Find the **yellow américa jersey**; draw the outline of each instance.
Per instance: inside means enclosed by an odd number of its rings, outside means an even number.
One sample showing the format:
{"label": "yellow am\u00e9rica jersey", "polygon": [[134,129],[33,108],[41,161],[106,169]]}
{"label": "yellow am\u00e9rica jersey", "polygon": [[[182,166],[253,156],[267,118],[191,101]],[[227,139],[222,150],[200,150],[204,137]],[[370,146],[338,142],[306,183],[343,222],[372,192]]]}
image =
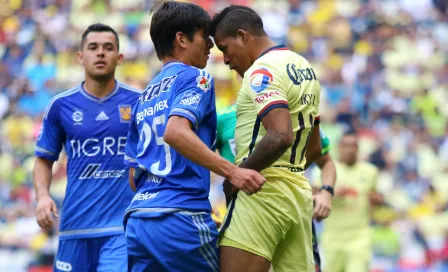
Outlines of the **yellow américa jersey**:
{"label": "yellow am\u00e9rica jersey", "polygon": [[292,174],[295,179],[299,176],[305,181],[303,170],[306,163],[305,152],[313,127],[319,120],[318,110],[320,98],[320,85],[315,73],[306,59],[282,46],[277,46],[268,50],[259,57],[244,75],[242,85],[237,98],[237,121],[235,135],[237,155],[235,161],[238,165],[253,152],[266,133],[261,121],[264,116],[271,110],[277,108],[289,108],[295,139],[291,148],[286,151],[272,166],[262,172],[271,176],[290,177]]}

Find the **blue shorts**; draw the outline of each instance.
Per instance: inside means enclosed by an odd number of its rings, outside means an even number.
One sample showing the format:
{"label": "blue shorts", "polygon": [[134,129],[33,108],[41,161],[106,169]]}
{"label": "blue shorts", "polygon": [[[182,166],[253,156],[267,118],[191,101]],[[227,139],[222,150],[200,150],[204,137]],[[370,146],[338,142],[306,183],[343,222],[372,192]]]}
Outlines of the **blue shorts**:
{"label": "blue shorts", "polygon": [[77,271],[90,272],[115,271],[119,272],[126,271],[127,267],[127,253],[124,235],[116,235],[110,236],[96,238],[60,240],[59,243],[57,255],[55,259],[54,267],[53,271]]}
{"label": "blue shorts", "polygon": [[218,250],[218,232],[210,214],[201,214],[191,215],[183,213],[172,213],[159,217],[145,218],[131,217],[128,219],[126,229],[126,242],[129,256],[128,260],[129,266],[129,272],[155,271],[160,272],[167,271],[171,272],[184,271],[199,271],[203,272],[212,271],[219,271]]}

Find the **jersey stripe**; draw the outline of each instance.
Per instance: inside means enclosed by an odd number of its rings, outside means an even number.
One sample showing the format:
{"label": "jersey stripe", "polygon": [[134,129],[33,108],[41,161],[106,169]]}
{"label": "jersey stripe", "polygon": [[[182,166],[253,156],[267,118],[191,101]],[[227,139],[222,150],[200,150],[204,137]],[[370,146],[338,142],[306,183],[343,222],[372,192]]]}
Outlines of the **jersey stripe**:
{"label": "jersey stripe", "polygon": [[310,132],[308,134],[306,141],[306,143],[302,151],[300,160],[299,164],[301,164],[305,155],[305,153],[307,149],[309,142],[311,134],[313,130],[313,118],[311,114],[309,117],[309,121],[312,127],[311,128]]}
{"label": "jersey stripe", "polygon": [[52,106],[58,99],[69,96],[78,92],[79,92],[79,85],[59,94],[54,97],[53,98],[49,104],[44,114],[44,118],[47,119],[49,112]]}
{"label": "jersey stripe", "polygon": [[121,226],[119,227],[111,227],[105,228],[87,229],[73,230],[65,231],[61,231],[59,234],[59,236],[63,237],[64,236],[72,235],[91,234],[103,233],[112,232],[123,232],[124,230],[125,229]]}
{"label": "jersey stripe", "polygon": [[291,149],[290,163],[293,164],[295,163],[296,152],[299,142],[300,142],[302,133],[305,127],[304,121],[303,114],[300,112],[298,116],[299,125],[299,129],[296,134],[296,138]]}
{"label": "jersey stripe", "polygon": [[269,111],[270,111],[276,108],[289,108],[288,102],[283,100],[277,100],[279,101],[274,101],[265,106],[259,113],[258,115],[261,120]]}
{"label": "jersey stripe", "polygon": [[261,118],[257,117],[255,122],[254,129],[253,127],[252,139],[249,146],[249,155],[247,156],[250,156],[252,152],[255,145],[256,140],[259,132],[261,122]]}
{"label": "jersey stripe", "polygon": [[233,197],[232,201],[230,202],[230,206],[228,209],[228,214],[226,219],[220,231],[220,233],[224,233],[225,231],[229,226],[231,222],[232,217],[235,206],[236,201],[237,199],[238,193],[236,193]]}

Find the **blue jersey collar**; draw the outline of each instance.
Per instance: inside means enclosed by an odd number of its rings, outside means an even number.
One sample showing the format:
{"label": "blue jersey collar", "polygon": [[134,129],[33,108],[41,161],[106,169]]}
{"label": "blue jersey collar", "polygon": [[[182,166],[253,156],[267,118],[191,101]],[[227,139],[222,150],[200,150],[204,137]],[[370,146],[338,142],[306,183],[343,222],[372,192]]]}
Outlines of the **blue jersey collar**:
{"label": "blue jersey collar", "polygon": [[116,79],[115,82],[115,86],[113,91],[108,95],[107,96],[100,99],[90,94],[84,89],[84,85],[85,81],[82,82],[80,86],[81,91],[81,95],[82,94],[88,99],[98,103],[102,103],[112,97],[118,92],[119,86],[119,85]]}
{"label": "blue jersey collar", "polygon": [[175,65],[185,65],[184,63],[177,61],[171,61],[166,63],[162,66],[161,71],[162,71],[166,69]]}

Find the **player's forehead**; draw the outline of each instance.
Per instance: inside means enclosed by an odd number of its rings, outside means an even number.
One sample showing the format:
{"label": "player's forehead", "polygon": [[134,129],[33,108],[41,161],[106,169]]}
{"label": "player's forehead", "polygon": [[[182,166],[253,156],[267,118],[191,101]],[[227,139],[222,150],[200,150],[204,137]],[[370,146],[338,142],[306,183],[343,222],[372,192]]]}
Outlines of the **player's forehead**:
{"label": "player's forehead", "polygon": [[115,46],[117,45],[117,41],[114,34],[112,32],[108,32],[104,31],[102,32],[91,32],[87,34],[85,41],[85,45],[94,44],[114,44]]}
{"label": "player's forehead", "polygon": [[214,37],[214,41],[219,50],[223,51],[223,49],[225,49],[231,45],[235,42],[236,42],[236,39],[232,37],[228,37],[219,35],[217,35]]}

